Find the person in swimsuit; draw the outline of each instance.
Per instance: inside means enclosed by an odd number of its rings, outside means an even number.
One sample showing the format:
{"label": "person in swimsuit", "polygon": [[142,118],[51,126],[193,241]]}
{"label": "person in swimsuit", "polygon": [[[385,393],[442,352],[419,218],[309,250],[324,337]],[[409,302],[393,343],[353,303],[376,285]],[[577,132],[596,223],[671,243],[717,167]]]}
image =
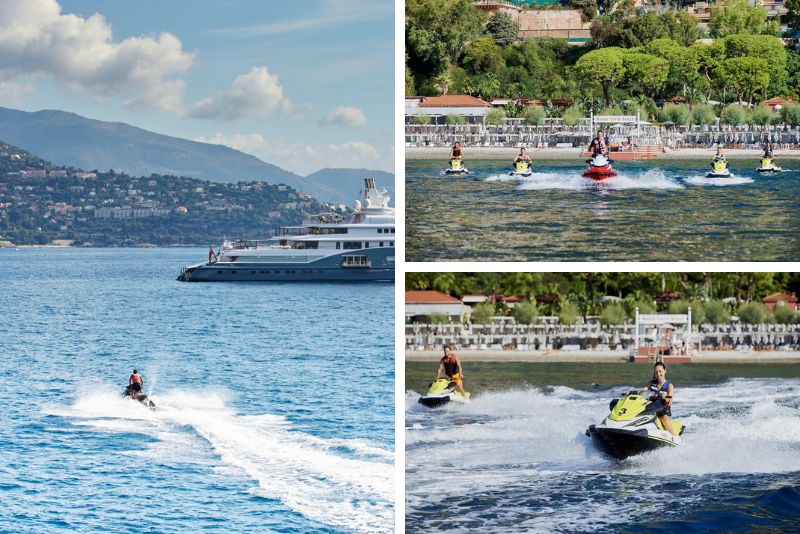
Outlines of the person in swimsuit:
{"label": "person in swimsuit", "polygon": [[460,361],[456,355],[452,351],[450,345],[444,345],[444,356],[440,359],[440,363],[436,375],[435,380],[439,380],[442,372],[454,383],[456,389],[461,395],[466,396],[463,386],[463,372]]}
{"label": "person in swimsuit", "polygon": [[671,407],[674,388],[673,384],[666,379],[666,365],[662,362],[656,362],[654,370],[653,378],[642,387],[640,391],[647,391],[650,396],[657,396],[664,405],[656,414],[664,429],[673,434],[673,428],[671,422]]}

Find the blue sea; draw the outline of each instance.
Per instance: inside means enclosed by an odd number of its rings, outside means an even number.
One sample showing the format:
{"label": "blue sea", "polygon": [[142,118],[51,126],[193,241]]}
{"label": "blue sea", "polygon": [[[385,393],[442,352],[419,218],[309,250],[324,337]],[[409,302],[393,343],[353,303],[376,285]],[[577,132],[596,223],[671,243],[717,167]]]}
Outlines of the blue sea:
{"label": "blue sea", "polygon": [[[205,249],[0,249],[0,348],[0,452],[0,531],[17,532],[388,532],[394,528],[394,288],[392,284],[180,283],[175,280],[183,266],[205,260]],[[144,376],[144,390],[158,406],[154,412],[120,395],[134,367]]]}
{"label": "blue sea", "polygon": [[419,393],[409,390],[406,399],[406,526],[409,532],[455,532],[509,533],[526,532],[800,532],[800,384],[796,378],[731,378],[717,383],[676,388],[672,414],[687,426],[681,446],[635,456],[619,463],[597,451],[584,433],[589,424],[598,423],[608,414],[609,401],[625,389],[621,387],[585,391],[561,385],[542,388],[524,387],[478,392],[470,404],[430,410],[418,404]]}
{"label": "blue sea", "polygon": [[730,160],[731,178],[710,178],[705,176],[710,169],[708,161],[656,159],[649,161],[616,161],[618,176],[599,182],[581,176],[587,165],[578,157],[573,160],[535,160],[532,176],[522,178],[509,176],[510,161],[467,161],[468,177],[444,175],[445,160],[407,160],[406,165],[406,259],[410,261],[797,261],[800,254],[800,160],[777,161],[785,172],[771,175],[757,174],[758,158]]}

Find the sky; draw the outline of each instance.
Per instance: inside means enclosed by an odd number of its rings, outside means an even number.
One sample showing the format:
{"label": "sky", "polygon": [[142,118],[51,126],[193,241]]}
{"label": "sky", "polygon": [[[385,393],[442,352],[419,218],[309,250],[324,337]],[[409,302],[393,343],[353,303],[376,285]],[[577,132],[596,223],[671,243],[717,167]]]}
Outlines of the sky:
{"label": "sky", "polygon": [[58,109],[98,120],[123,122],[161,134],[227,145],[304,176],[328,166],[394,171],[394,2],[390,0],[166,0],[0,0],[0,106],[31,111]]}

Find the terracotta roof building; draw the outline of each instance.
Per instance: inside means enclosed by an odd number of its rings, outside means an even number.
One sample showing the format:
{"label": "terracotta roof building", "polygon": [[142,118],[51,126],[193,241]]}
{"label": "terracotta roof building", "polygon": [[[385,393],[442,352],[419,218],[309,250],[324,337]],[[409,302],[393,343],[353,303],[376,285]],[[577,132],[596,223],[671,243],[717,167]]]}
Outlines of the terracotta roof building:
{"label": "terracotta roof building", "polygon": [[790,294],[776,293],[761,299],[767,309],[774,310],[777,305],[782,302],[792,310],[794,311],[798,311],[798,298],[794,293]]}
{"label": "terracotta roof building", "polygon": [[460,322],[462,317],[470,314],[470,308],[466,306],[458,299],[438,291],[428,290],[421,291],[407,291],[405,297],[405,314],[407,323],[422,322],[428,322],[428,318],[433,314],[442,314],[448,317],[450,322]]}
{"label": "terracotta roof building", "polygon": [[415,116],[424,115],[431,117],[432,123],[444,123],[447,115],[460,115],[465,117],[467,123],[482,123],[490,108],[488,103],[478,98],[468,95],[446,95],[444,96],[406,97],[405,114],[407,124],[411,122]]}

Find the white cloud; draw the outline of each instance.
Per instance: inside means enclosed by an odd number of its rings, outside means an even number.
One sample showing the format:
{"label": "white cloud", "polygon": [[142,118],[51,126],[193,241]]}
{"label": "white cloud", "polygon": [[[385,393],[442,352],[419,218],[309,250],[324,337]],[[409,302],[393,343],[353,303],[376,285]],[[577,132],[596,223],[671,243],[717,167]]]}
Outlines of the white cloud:
{"label": "white cloud", "polygon": [[320,120],[320,124],[325,125],[339,125],[351,127],[359,127],[365,125],[367,121],[366,117],[360,109],[354,107],[340,106],[326,115],[323,119]]}
{"label": "white cloud", "polygon": [[[126,94],[137,107],[169,112],[179,112],[184,85],[171,77],[187,70],[194,62],[194,54],[183,52],[180,40],[169,32],[154,36],[133,37],[114,43],[111,27],[102,15],[95,14],[85,19],[71,14],[63,14],[56,0],[27,0],[23,2],[0,1],[0,81],[10,81],[15,78],[41,74],[49,75],[65,89],[98,97]],[[172,97],[164,98],[164,93],[170,93]]]}
{"label": "white cloud", "polygon": [[22,103],[24,96],[33,92],[33,86],[28,83],[24,83],[4,82],[0,81],[0,98],[2,101],[16,105]]}
{"label": "white cloud", "polygon": [[228,136],[217,134],[211,138],[198,137],[195,141],[225,145],[255,156],[265,161],[302,175],[306,175],[325,167],[342,168],[364,168],[394,172],[394,153],[391,146],[384,152],[368,143],[359,141],[349,141],[337,144],[333,143],[317,145],[292,142],[282,138],[266,139],[258,134],[234,134]]}
{"label": "white cloud", "polygon": [[258,25],[214,30],[210,33],[239,37],[249,37],[263,35],[270,35],[319,30],[345,23],[358,22],[368,22],[394,16],[394,10],[393,3],[382,0],[327,0],[321,8],[304,12],[300,19],[274,22]]}
{"label": "white cloud", "polygon": [[291,101],[285,97],[277,75],[270,74],[266,67],[253,67],[250,72],[239,76],[234,80],[230,87],[214,96],[196,103],[190,111],[189,116],[196,118],[204,118],[232,120],[248,116],[266,117],[279,107],[286,113],[291,113],[294,107]]}

